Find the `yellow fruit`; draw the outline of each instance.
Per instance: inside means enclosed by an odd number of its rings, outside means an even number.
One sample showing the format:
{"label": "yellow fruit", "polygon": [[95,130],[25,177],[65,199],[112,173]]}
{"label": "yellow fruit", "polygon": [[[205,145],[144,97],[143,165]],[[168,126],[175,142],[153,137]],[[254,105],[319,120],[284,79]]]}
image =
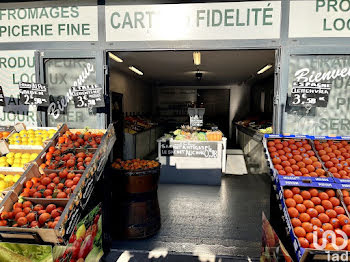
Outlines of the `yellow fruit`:
{"label": "yellow fruit", "polygon": [[35,160],[37,158],[38,154],[37,153],[33,153],[31,154],[29,159],[31,160]]}
{"label": "yellow fruit", "polygon": [[23,153],[25,154],[22,154],[21,158],[24,159],[29,159],[31,154],[27,153]]}
{"label": "yellow fruit", "polygon": [[4,181],[0,181],[0,191],[2,191],[7,188],[7,183]]}
{"label": "yellow fruit", "polygon": [[53,133],[53,134],[57,132],[55,131],[57,130],[51,129],[47,132],[49,133]]}
{"label": "yellow fruit", "polygon": [[5,179],[3,180],[8,183],[8,182],[12,182],[13,181],[13,177],[15,176],[12,175],[6,175]]}
{"label": "yellow fruit", "polygon": [[16,155],[15,154],[14,152],[10,152],[5,156],[8,158],[12,158]]}
{"label": "yellow fruit", "polygon": [[0,179],[4,179],[5,177],[5,175],[4,174],[0,174]]}
{"label": "yellow fruit", "polygon": [[21,176],[22,175],[16,174],[18,175],[13,176],[13,182],[16,183]]}
{"label": "yellow fruit", "polygon": [[7,158],[8,157],[0,157],[0,162],[6,162]]}
{"label": "yellow fruit", "polygon": [[16,159],[21,158],[22,154],[23,153],[15,153],[14,158]]}
{"label": "yellow fruit", "polygon": [[14,162],[14,158],[9,158],[8,157],[7,162],[10,166],[12,166]]}

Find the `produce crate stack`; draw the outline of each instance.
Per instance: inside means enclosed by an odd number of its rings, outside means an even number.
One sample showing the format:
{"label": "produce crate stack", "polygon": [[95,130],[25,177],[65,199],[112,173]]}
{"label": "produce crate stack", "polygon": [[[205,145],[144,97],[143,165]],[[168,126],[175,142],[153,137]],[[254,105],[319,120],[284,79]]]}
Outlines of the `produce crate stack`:
{"label": "produce crate stack", "polygon": [[[271,177],[274,183],[274,187],[278,193],[278,198],[283,214],[283,219],[286,223],[287,230],[298,261],[304,261],[308,259],[327,259],[328,252],[341,254],[350,249],[350,244],[342,240],[350,238],[350,198],[349,194],[350,186],[350,180],[348,174],[348,168],[350,153],[350,146],[347,138],[337,137],[322,137],[285,135],[265,135],[264,142],[265,156],[271,172]],[[340,248],[331,246],[333,235],[334,241]]]}
{"label": "produce crate stack", "polygon": [[4,198],[0,206],[0,236],[4,239],[10,240],[33,241],[39,243],[64,244],[68,241],[83,211],[87,204],[94,189],[95,184],[100,178],[112,147],[116,139],[113,126],[109,126],[108,130],[84,129],[69,129],[64,123],[35,159],[24,171],[22,175]]}

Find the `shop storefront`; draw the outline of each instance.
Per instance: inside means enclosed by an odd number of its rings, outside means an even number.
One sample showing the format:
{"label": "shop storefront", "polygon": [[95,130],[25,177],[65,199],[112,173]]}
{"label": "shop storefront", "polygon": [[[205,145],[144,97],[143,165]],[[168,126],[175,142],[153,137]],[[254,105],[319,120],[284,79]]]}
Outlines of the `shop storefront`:
{"label": "shop storefront", "polygon": [[[114,150],[115,155],[124,156],[124,160],[144,157],[155,151],[163,167],[160,172],[161,180],[174,183],[204,184],[221,185],[221,174],[226,172],[229,151],[226,139],[232,144],[239,144],[244,153],[255,165],[255,173],[264,173],[273,168],[272,158],[266,163],[264,150],[269,149],[263,134],[307,135],[316,137],[348,137],[350,132],[348,83],[350,78],[350,48],[347,43],[350,36],[350,24],[348,17],[350,2],[321,0],[256,1],[169,4],[150,1],[141,5],[120,4],[116,1],[89,1],[17,2],[0,4],[0,81],[6,105],[0,107],[1,126],[12,126],[20,122],[30,127],[55,127],[63,123],[74,129],[90,128],[107,130],[112,122],[127,120],[131,123],[124,131],[127,142],[122,153]],[[149,82],[133,82],[134,89],[127,90],[128,84],[120,83],[119,66],[111,60],[113,55],[131,59],[133,53],[139,55],[137,62],[142,63],[152,52],[154,67],[169,64],[176,59],[157,64],[157,56],[165,52],[168,60],[173,52],[179,55],[195,52],[203,52],[209,57],[232,55],[232,60],[241,53],[235,64],[227,62],[226,67],[232,66],[235,71],[249,63],[249,55],[259,61],[259,51],[268,59],[254,67],[254,75],[246,78],[234,87],[223,81],[218,84],[222,96],[228,96],[227,101],[211,101],[207,99],[204,103],[227,103],[227,114],[220,130],[225,130],[223,139],[207,141],[212,130],[204,134],[204,141],[200,141],[201,131],[196,132],[195,141],[185,141],[194,132],[183,126],[170,140],[165,134],[169,131],[153,123],[151,116],[147,122],[145,115],[152,115],[156,111],[161,115],[162,105],[160,101],[175,97],[168,109],[179,119],[184,113],[182,97],[186,97],[186,102],[193,102],[192,97],[210,97],[210,85],[196,83],[191,85],[191,93],[183,92],[187,85],[159,85],[159,81],[154,81],[148,92],[138,90]],[[20,101],[18,84],[22,82],[46,84],[50,101],[44,105],[25,105]],[[73,95],[72,87],[95,86],[102,90],[103,99],[99,105],[82,100],[79,107]],[[257,67],[266,65],[271,71],[268,79],[258,79]],[[209,153],[188,157],[186,146],[193,153],[195,148],[203,147],[211,149]],[[183,177],[185,173],[194,174],[193,169],[205,168],[212,177],[203,180],[202,174]],[[200,80],[202,73],[198,65],[192,75]],[[247,97],[253,97],[250,108],[245,107]],[[124,115],[118,115],[117,108],[124,108]],[[141,101],[145,97],[150,100],[148,104]],[[198,98],[197,105],[204,101]],[[174,157],[174,148],[179,150]],[[115,165],[125,165],[119,161]]]}

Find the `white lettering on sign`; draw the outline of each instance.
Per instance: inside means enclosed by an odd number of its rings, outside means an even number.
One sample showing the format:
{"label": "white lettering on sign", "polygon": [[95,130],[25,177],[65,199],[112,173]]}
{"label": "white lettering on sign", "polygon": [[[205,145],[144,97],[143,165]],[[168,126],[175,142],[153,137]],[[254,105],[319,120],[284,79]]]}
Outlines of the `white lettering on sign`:
{"label": "white lettering on sign", "polygon": [[295,72],[295,78],[296,78],[298,82],[307,82],[311,83],[325,81],[329,81],[333,79],[333,80],[339,77],[343,78],[348,77],[350,76],[350,68],[335,69],[323,73],[312,71],[311,73],[309,68],[303,68]]}
{"label": "white lettering on sign", "polygon": [[[64,109],[68,106],[68,104],[73,98],[73,87],[71,87],[68,91],[65,97],[60,100],[61,101],[57,101],[57,106],[55,102],[52,102],[49,106],[48,110],[48,114],[52,116],[54,119],[58,119],[60,115],[60,112],[65,110]],[[82,85],[94,70],[93,64],[87,63],[86,66],[81,73],[76,81],[74,81],[73,86]]]}
{"label": "white lettering on sign", "polygon": [[281,1],[259,1],[254,2],[209,3],[203,4],[179,4],[157,5],[109,5],[108,2],[105,8],[106,20],[106,41],[143,41],[166,40],[206,40],[229,39],[276,39],[280,37],[280,33]]}
{"label": "white lettering on sign", "polygon": [[289,37],[292,38],[315,37],[350,37],[350,19],[349,15],[350,9],[350,1],[346,0],[307,0],[299,1],[295,0],[290,2],[289,29]]}
{"label": "white lettering on sign", "polygon": [[40,3],[20,3],[2,4],[0,11],[0,42],[27,42],[50,41],[98,41],[98,22],[96,1],[85,1],[84,5],[66,4],[62,5],[60,1],[51,1],[48,5],[44,6]]}

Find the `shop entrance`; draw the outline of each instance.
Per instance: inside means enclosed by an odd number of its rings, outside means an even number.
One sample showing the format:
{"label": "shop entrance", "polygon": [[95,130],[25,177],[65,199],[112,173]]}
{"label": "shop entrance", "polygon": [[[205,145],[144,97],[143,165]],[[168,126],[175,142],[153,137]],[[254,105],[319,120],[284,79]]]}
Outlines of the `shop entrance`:
{"label": "shop entrance", "polygon": [[[209,141],[209,133],[222,131],[222,136],[227,138],[226,147],[222,154],[224,168],[218,168],[220,183],[213,187],[210,180],[200,178],[191,182],[191,175],[197,171],[195,165],[177,163],[175,169],[186,169],[186,183],[176,180],[174,183],[161,179],[174,171],[169,169],[168,173],[161,173],[158,195],[162,222],[162,227],[156,235],[145,240],[124,241],[117,238],[113,240],[112,249],[118,255],[126,250],[137,250],[137,254],[154,250],[160,250],[169,253],[198,255],[202,253],[216,257],[258,257],[260,253],[261,235],[261,215],[263,210],[269,217],[270,183],[266,167],[253,156],[259,149],[251,142],[262,137],[264,132],[272,132],[276,75],[274,70],[276,57],[275,50],[238,50],[204,51],[192,51],[121,52],[113,51],[107,53],[109,79],[108,90],[122,95],[122,105],[124,120],[124,139],[123,152],[119,157],[125,160],[136,158],[158,160],[163,157],[159,154],[159,139],[166,137],[178,141]],[[191,127],[192,120],[189,115],[189,109],[205,110],[200,127]],[[215,174],[209,166],[208,169],[199,170],[200,175]]]}

